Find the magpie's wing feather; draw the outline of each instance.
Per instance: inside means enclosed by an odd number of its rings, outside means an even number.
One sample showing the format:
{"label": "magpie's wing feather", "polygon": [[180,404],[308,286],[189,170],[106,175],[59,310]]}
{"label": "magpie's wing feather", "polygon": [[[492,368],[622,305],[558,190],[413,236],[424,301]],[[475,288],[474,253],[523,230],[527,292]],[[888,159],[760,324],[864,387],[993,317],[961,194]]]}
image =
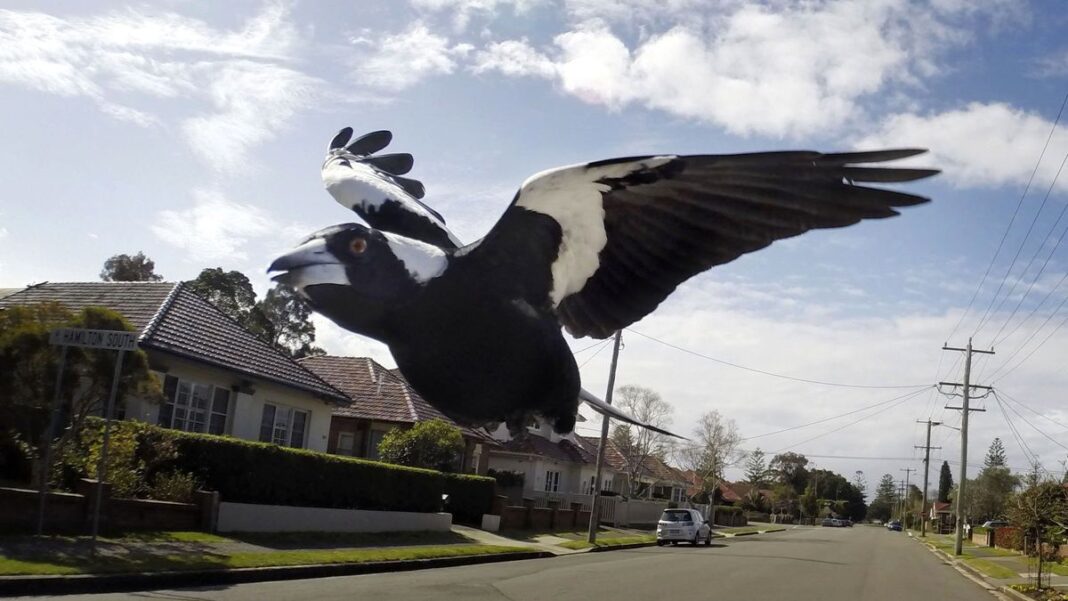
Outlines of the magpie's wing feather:
{"label": "magpie's wing feather", "polygon": [[724,155],[626,157],[556,169],[537,174],[526,181],[499,222],[470,252],[482,256],[488,264],[507,266],[497,272],[514,280],[508,284],[530,301],[547,303],[556,310],[559,320],[573,335],[605,338],[653,311],[678,285],[694,275],[808,230],[848,226],[862,220],[897,216],[895,208],[928,202],[924,197],[856,184],[906,182],[934,175],[937,170],[859,166],[914,156],[925,150],[905,149],[834,154],[803,151]]}
{"label": "magpie's wing feather", "polygon": [[391,142],[392,134],[384,130],[365,134],[346,146],[352,135],[352,128],[345,128],[332,140],[320,173],[325,187],[339,204],[355,212],[374,228],[419,240],[446,249],[454,249],[460,245],[459,239],[448,229],[442,216],[420,200],[424,196],[425,190],[422,182],[402,176],[410,171],[414,163],[412,155],[405,153],[373,155]]}
{"label": "magpie's wing feather", "polygon": [[602,400],[583,388],[580,388],[579,398],[593,409],[603,415],[665,435],[685,440],[689,439],[660,428],[640,421],[620,409],[609,404]]}

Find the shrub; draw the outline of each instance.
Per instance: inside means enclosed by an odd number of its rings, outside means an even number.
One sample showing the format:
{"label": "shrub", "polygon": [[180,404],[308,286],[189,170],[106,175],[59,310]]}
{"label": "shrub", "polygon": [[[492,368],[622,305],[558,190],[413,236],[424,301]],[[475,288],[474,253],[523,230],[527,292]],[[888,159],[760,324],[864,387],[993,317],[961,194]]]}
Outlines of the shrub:
{"label": "shrub", "polygon": [[715,505],[715,512],[719,515],[741,515],[743,512],[742,507],[721,505]]}
{"label": "shrub", "polygon": [[771,520],[770,514],[762,512],[749,511],[751,512],[745,512],[746,519],[750,521],[765,522],[770,522]]}
{"label": "shrub", "polygon": [[525,483],[525,473],[503,470],[499,471],[491,469],[487,470],[487,476],[495,479],[498,486],[502,488],[522,488]]}
{"label": "shrub", "polygon": [[461,432],[457,427],[441,420],[429,420],[416,423],[413,427],[407,430],[394,429],[387,433],[378,446],[379,456],[388,463],[446,471],[451,471],[458,457],[463,451],[464,445]]}
{"label": "shrub", "polygon": [[454,517],[454,521],[472,524],[481,525],[482,515],[492,511],[492,504],[495,491],[495,480],[488,477],[458,474],[444,474],[444,493],[450,496],[446,508]]}
{"label": "shrub", "polygon": [[199,482],[189,473],[177,471],[158,473],[154,481],[149,488],[148,495],[151,499],[185,503],[192,503],[195,491],[200,488]]}

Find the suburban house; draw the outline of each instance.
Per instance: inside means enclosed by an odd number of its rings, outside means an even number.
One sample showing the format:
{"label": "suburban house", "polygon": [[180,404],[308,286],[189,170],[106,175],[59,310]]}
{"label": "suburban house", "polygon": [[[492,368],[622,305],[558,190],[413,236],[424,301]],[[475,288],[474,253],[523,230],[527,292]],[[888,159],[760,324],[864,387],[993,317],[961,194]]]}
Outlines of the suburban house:
{"label": "suburban house", "polygon": [[[327,452],[337,454],[373,459],[378,459],[378,445],[388,431],[398,428],[409,429],[418,422],[437,419],[459,426],[427,402],[403,377],[398,370],[391,370],[366,357],[318,356],[299,359],[300,364],[344,393],[350,399],[347,403],[334,407],[330,424]],[[499,446],[497,442],[482,430],[460,427],[465,442],[464,452],[457,462],[458,471],[485,474],[488,464],[488,448]]]}
{"label": "suburban house", "polygon": [[81,283],[44,283],[31,286],[0,298],[0,308],[55,301],[75,312],[89,306],[106,307],[124,316],[139,333],[138,344],[163,385],[165,401],[161,403],[129,397],[117,406],[118,416],[180,430],[222,435],[326,452],[333,409],[349,403],[345,394],[293,359],[256,336],[181,283],[133,282],[85,282]]}
{"label": "suburban house", "polygon": [[[643,459],[639,468],[635,470],[637,485],[632,487],[629,481],[631,470],[625,454],[610,437],[606,442],[605,462],[617,475],[616,491],[627,494],[632,490],[637,490],[636,497],[663,499],[676,502],[688,501],[687,491],[691,485],[684,472],[668,465],[657,456],[650,456]],[[595,437],[579,437],[584,445],[595,454],[599,439]]]}
{"label": "suburban house", "polygon": [[952,503],[946,502],[936,502],[930,504],[928,518],[933,522],[932,529],[939,533],[945,533],[953,530],[955,522],[955,518]]}

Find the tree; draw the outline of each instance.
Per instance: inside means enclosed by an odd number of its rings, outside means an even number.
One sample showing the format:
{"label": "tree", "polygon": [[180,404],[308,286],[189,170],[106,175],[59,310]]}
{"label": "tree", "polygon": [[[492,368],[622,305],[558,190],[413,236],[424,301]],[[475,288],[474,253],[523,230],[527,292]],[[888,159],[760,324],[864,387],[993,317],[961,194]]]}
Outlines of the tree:
{"label": "tree", "polygon": [[762,488],[766,487],[768,474],[768,469],[765,457],[765,453],[758,447],[755,451],[750,452],[746,461],[745,474],[746,481],[753,485],[754,489]]}
{"label": "tree", "polygon": [[892,474],[884,474],[881,478],[877,486],[874,499],[868,508],[868,517],[882,521],[890,520],[897,495],[897,489]]}
{"label": "tree", "polygon": [[314,345],[315,337],[315,326],[310,319],[312,311],[307,302],[291,288],[278,285],[266,293],[265,298],[256,305],[264,317],[268,326],[266,334],[272,345],[296,358],[326,354],[324,350]]}
{"label": "tree", "polygon": [[937,498],[938,502],[945,503],[949,503],[949,496],[954,487],[954,484],[950,468],[947,461],[944,461],[940,470],[938,494]]}
{"label": "tree", "polygon": [[[662,458],[665,452],[666,438],[665,436],[644,428],[634,428],[625,424],[617,424],[612,433],[612,439],[623,458],[631,495],[637,495],[641,488],[641,476],[648,468],[646,461],[653,456]],[[657,392],[641,386],[625,385],[616,390],[619,406],[638,420],[663,429],[670,424],[673,409]]]}
{"label": "tree", "polygon": [[741,438],[734,420],[725,418],[716,410],[704,413],[699,419],[694,431],[693,443],[679,446],[676,451],[676,462],[685,469],[691,470],[695,473],[702,492],[708,494],[714,504],[714,493],[718,482],[722,480],[724,469],[734,461]]}
{"label": "tree", "polygon": [[798,495],[803,493],[809,480],[809,474],[807,469],[808,459],[798,453],[788,452],[774,456],[770,463],[770,468],[779,482],[790,485]]}
{"label": "tree", "polygon": [[307,302],[290,288],[279,285],[269,290],[262,301],[257,301],[256,293],[247,277],[239,271],[224,271],[220,268],[206,268],[194,280],[187,282],[190,289],[238,322],[246,329],[284,353],[295,358],[325,354],[324,350],[314,345],[316,328],[310,319],[312,311]]}
{"label": "tree", "polygon": [[250,281],[243,273],[236,271],[225,272],[221,267],[203,269],[196,279],[186,282],[189,288],[246,328],[258,336],[264,337],[269,329],[269,323],[263,313],[257,308],[256,295]]}
{"label": "tree", "polygon": [[819,513],[819,501],[813,487],[808,487],[800,498],[800,508],[805,517],[816,517]]}
{"label": "tree", "polygon": [[863,471],[859,470],[854,472],[853,485],[866,501],[867,496],[867,482]]}
{"label": "tree", "polygon": [[[10,449],[17,448],[24,464],[39,457],[51,418],[51,406],[61,349],[49,344],[49,332],[56,327],[135,331],[118,313],[100,307],[88,307],[75,314],[58,303],[43,303],[38,305],[16,306],[0,311],[0,446]],[[56,446],[61,448],[80,434],[87,416],[101,413],[110,392],[117,353],[109,351],[68,347],[61,386],[62,405],[59,409],[63,431]],[[147,357],[142,350],[125,353],[116,398],[132,393],[151,401],[159,401],[162,395],[160,384],[149,369]]]}
{"label": "tree", "polygon": [[457,427],[440,420],[430,420],[417,423],[409,430],[393,429],[384,436],[378,447],[380,458],[389,463],[446,471],[452,471],[464,447],[461,431]]}
{"label": "tree", "polygon": [[1028,551],[1033,552],[1039,557],[1037,583],[1039,588],[1043,588],[1042,573],[1043,560],[1048,555],[1056,555],[1056,541],[1062,540],[1068,527],[1068,490],[1060,483],[1047,481],[1032,487],[1017,495],[1008,511],[1008,516],[1011,523],[1027,536],[1030,543]]}
{"label": "tree", "polygon": [[1007,467],[1006,453],[1002,442],[999,437],[995,437],[989,448],[984,461],[984,468],[1001,467]]}
{"label": "tree", "polygon": [[160,281],[164,278],[154,272],[155,263],[140,251],[135,255],[120,254],[112,256],[105,261],[100,277],[103,281],[122,282],[153,282]]}

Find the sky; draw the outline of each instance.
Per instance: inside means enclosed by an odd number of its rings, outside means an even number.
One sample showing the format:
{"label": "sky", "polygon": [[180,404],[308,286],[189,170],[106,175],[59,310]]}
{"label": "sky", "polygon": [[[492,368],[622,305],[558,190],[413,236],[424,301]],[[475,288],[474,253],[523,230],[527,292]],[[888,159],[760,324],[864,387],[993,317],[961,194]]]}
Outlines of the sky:
{"label": "sky", "polygon": [[[996,387],[972,415],[968,464],[979,465],[993,437],[1003,438],[1011,467],[1026,469],[1032,457],[1057,474],[1068,449],[1067,351],[1068,248],[1061,248],[1068,197],[1068,128],[1057,122],[1068,88],[1068,10],[1060,0],[695,1],[691,0],[497,0],[142,2],[5,1],[0,15],[0,288],[46,281],[93,281],[110,255],[144,251],[168,280],[191,279],[208,266],[246,272],[262,295],[270,284],[264,269],[273,257],[316,228],[355,219],[323,190],[318,171],[328,142],[340,127],[395,132],[390,151],[414,153],[427,198],[464,241],[475,241],[489,229],[527,175],[558,165],[638,154],[711,154],[783,149],[842,150],[918,146],[931,151],[907,162],[944,170],[938,177],[904,187],[934,200],[896,218],[802,235],[694,277],[649,316],[625,330],[616,383],[652,387],[674,406],[672,428],[687,435],[701,413],[714,409],[738,424],[745,450],[794,451],[846,476],[862,470],[872,490],[882,474],[922,467],[923,419],[959,425],[958,402],[930,386],[963,379],[962,353],[941,350],[944,343],[996,350],[976,357],[971,381]],[[387,348],[316,318],[319,344],[333,354],[368,355],[392,367]],[[572,340],[586,389],[605,391],[611,348],[596,340]],[[932,483],[942,460],[960,461],[959,434],[946,426],[933,429]],[[597,431],[594,420],[579,425],[585,435]]]}

